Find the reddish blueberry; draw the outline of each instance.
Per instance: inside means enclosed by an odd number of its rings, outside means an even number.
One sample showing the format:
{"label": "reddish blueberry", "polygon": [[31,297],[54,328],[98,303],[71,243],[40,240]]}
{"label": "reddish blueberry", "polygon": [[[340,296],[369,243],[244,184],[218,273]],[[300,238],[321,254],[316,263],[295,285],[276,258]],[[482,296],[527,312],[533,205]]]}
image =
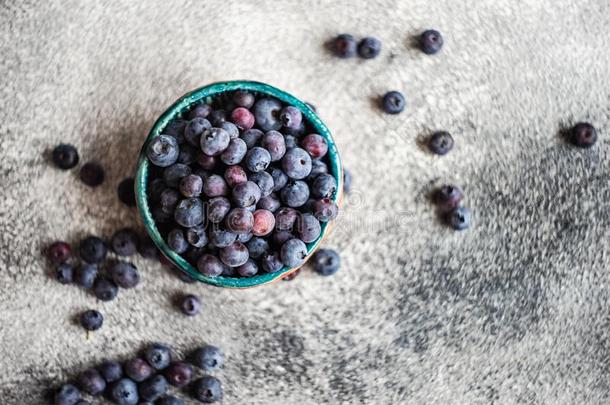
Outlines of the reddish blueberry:
{"label": "reddish blueberry", "polygon": [[53,243],[48,247],[46,252],[48,258],[51,263],[56,264],[60,264],[66,262],[71,256],[71,248],[69,244],[62,241],[58,241]]}
{"label": "reddish blueberry", "polygon": [[341,58],[349,58],[355,56],[357,51],[357,43],[353,36],[348,34],[340,34],[333,40],[332,47],[335,55]]}
{"label": "reddish blueberry", "polygon": [[238,184],[246,182],[248,179],[247,175],[245,171],[241,166],[236,165],[234,166],[230,166],[226,169],[224,174],[224,178],[229,188],[233,188]]}
{"label": "reddish blueberry", "polygon": [[436,191],[435,199],[441,212],[448,212],[458,207],[463,197],[463,193],[457,186],[451,185],[443,185]]}
{"label": "reddish blueberry", "polygon": [[301,142],[302,147],[310,154],[313,159],[317,159],[321,158],[325,156],[328,150],[328,145],[326,141],[323,137],[318,134],[310,134],[305,136]]}
{"label": "reddish blueberry", "polygon": [[254,126],[255,120],[254,115],[246,108],[242,107],[238,107],[232,111],[231,116],[231,120],[238,128],[242,130],[246,130],[250,129]]}

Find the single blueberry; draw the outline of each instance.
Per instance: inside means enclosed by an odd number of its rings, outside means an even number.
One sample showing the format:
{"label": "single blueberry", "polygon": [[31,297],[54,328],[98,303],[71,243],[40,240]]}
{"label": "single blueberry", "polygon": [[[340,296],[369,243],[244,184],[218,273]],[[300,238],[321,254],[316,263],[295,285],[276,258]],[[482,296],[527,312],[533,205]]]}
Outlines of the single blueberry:
{"label": "single blueberry", "polygon": [[168,390],[168,383],[166,379],[163,375],[157,374],[140,383],[138,387],[139,394],[140,398],[146,400],[150,401],[154,401],[166,394]]}
{"label": "single blueberry", "polygon": [[54,397],[54,401],[55,405],[75,405],[80,399],[80,392],[77,387],[71,384],[64,384],[56,391]]}
{"label": "single blueberry", "polygon": [[336,180],[332,175],[328,174],[321,174],[314,178],[311,184],[311,196],[319,198],[327,198],[331,197],[335,194],[337,186]]}
{"label": "single blueberry", "polygon": [[198,152],[196,158],[196,160],[198,164],[202,169],[207,170],[213,170],[217,164],[218,158],[214,156],[209,156],[202,152]]}
{"label": "single blueberry", "polygon": [[276,211],[275,216],[276,229],[281,230],[286,230],[290,231],[292,230],[297,219],[299,214],[297,211],[292,208],[286,207],[282,207]]}
{"label": "single blueberry", "polygon": [[208,240],[206,230],[204,225],[200,225],[186,229],[186,239],[190,245],[196,248],[202,248],[207,244]]}
{"label": "single blueberry", "polygon": [[597,131],[591,124],[582,122],[576,124],[571,130],[571,135],[572,141],[574,145],[583,148],[588,148],[592,146],[596,143],[597,139]]}
{"label": "single blueberry", "polygon": [[355,56],[357,51],[357,45],[356,41],[352,35],[346,34],[339,34],[334,40],[332,44],[333,51],[335,55],[341,58],[349,58]]}
{"label": "single blueberry", "polygon": [[329,276],[335,274],[338,270],[340,266],[340,258],[336,251],[329,249],[320,249],[313,255],[312,260],[313,269],[321,275],[325,276]]}
{"label": "single blueberry", "polygon": [[454,142],[453,138],[448,132],[444,131],[439,131],[432,134],[429,140],[428,145],[431,152],[440,155],[444,155],[448,153],[452,149]]}
{"label": "single blueberry", "polygon": [[185,128],[184,133],[184,137],[187,142],[191,145],[196,147],[200,147],[200,140],[202,133],[212,127],[211,123],[203,117],[197,117],[189,121]]}
{"label": "single blueberry", "polygon": [[93,264],[102,262],[106,258],[107,252],[107,248],[103,240],[97,237],[93,236],[89,236],[81,241],[79,245],[79,252],[80,256],[85,262]]}
{"label": "single blueberry", "polygon": [[443,185],[436,191],[435,195],[435,199],[438,205],[440,211],[444,213],[448,212],[458,207],[463,197],[463,193],[457,186],[451,185]]}
{"label": "single blueberry", "polygon": [[232,198],[234,203],[239,207],[246,207],[253,206],[260,200],[261,196],[261,191],[257,184],[251,181],[246,181],[245,183],[241,183],[235,186],[232,191]]}
{"label": "single blueberry", "polygon": [[156,370],[161,370],[165,368],[170,364],[172,357],[171,353],[171,349],[166,345],[159,343],[154,343],[147,347],[144,356],[145,358],[152,367]]}
{"label": "single blueberry", "polygon": [[314,201],[312,209],[314,215],[319,221],[324,222],[328,222],[335,219],[338,214],[338,207],[336,203],[329,198],[325,198]]}
{"label": "single blueberry", "polygon": [[221,275],[223,271],[224,266],[220,260],[215,256],[211,254],[203,254],[197,262],[197,268],[203,275],[211,277],[215,277]]}
{"label": "single blueberry", "polygon": [[139,274],[136,267],[131,263],[119,261],[112,264],[108,269],[108,273],[112,279],[119,287],[127,289],[133,288],[139,284],[140,278]]}
{"label": "single blueberry", "polygon": [[244,264],[236,268],[237,273],[242,277],[251,277],[257,274],[258,272],[258,267],[256,263],[252,259],[248,259]]}
{"label": "single blueberry", "polygon": [[78,382],[81,389],[85,392],[93,396],[97,396],[102,394],[106,388],[106,381],[97,369],[88,369],[81,373],[78,378]]}
{"label": "single blueberry", "polygon": [[252,231],[253,234],[257,236],[265,236],[269,234],[274,230],[275,224],[275,219],[274,214],[270,211],[263,209],[257,209],[253,214],[254,221]]}
{"label": "single blueberry", "polygon": [[312,160],[312,169],[310,173],[307,177],[306,179],[309,181],[314,179],[320,174],[328,174],[328,168],[327,164],[320,160],[316,159]]}
{"label": "single blueberry", "polygon": [[198,117],[205,118],[212,112],[212,107],[208,104],[199,104],[192,108],[188,115],[189,119],[193,119]]}
{"label": "single blueberry", "polygon": [[97,298],[102,301],[110,301],[117,297],[118,292],[118,288],[116,284],[112,281],[104,277],[98,277],[94,283],[93,290],[94,293]]}
{"label": "single blueberry", "polygon": [[281,203],[276,193],[272,193],[267,196],[261,198],[255,207],[275,213],[274,212],[281,207]]}
{"label": "single blueberry", "polygon": [[253,213],[243,208],[233,208],[228,214],[225,220],[225,224],[228,230],[238,234],[242,233],[245,234],[249,233],[252,229],[254,224],[254,218]]}
{"label": "single blueberry", "polygon": [[227,165],[235,165],[241,162],[246,155],[247,151],[247,146],[245,142],[240,138],[236,138],[231,140],[228,147],[224,150],[220,156],[221,161]]}
{"label": "single blueberry", "polygon": [[174,213],[174,220],[180,225],[184,227],[192,227],[203,223],[205,219],[204,211],[202,201],[197,198],[186,198],[179,202],[176,207]]}
{"label": "single blueberry", "polygon": [[219,196],[212,198],[208,201],[207,212],[207,216],[209,220],[213,223],[220,223],[225,217],[231,208],[231,204],[227,198]]}
{"label": "single blueberry", "polygon": [[272,130],[264,134],[261,141],[261,146],[268,151],[273,162],[280,160],[286,152],[286,146],[284,136],[280,132]]}
{"label": "single blueberry", "polygon": [[309,197],[310,193],[309,188],[304,181],[297,180],[288,182],[286,186],[281,190],[280,195],[282,202],[286,205],[294,208],[299,207],[305,204]]}
{"label": "single blueberry", "polygon": [[308,152],[312,159],[319,159],[325,156],[328,151],[328,146],[327,142],[325,138],[318,134],[309,134],[302,139],[301,144],[303,148]]}
{"label": "single blueberry", "polygon": [[185,140],[184,137],[184,133],[187,122],[186,120],[179,118],[173,120],[169,122],[165,128],[163,129],[162,133],[170,136],[174,138],[178,144],[182,144]]}
{"label": "single blueberry", "polygon": [[117,189],[117,193],[119,200],[128,206],[132,207],[136,205],[136,201],[134,187],[134,179],[130,177],[122,180],[119,184]]}
{"label": "single blueberry", "polygon": [[167,167],[173,164],[177,161],[179,154],[179,149],[177,141],[174,137],[167,135],[159,135],[151,140],[147,147],[147,157],[153,165],[161,167]]}
{"label": "single blueberry", "polygon": [[[178,388],[183,387],[190,383],[192,379],[193,375],[193,368],[191,364],[184,362],[172,362],[169,366],[164,372],[165,375],[169,384]],[[195,315],[190,313],[189,313],[186,315]],[[198,305],[200,306],[200,302]]]}
{"label": "single blueberry", "polygon": [[279,116],[282,106],[278,100],[271,98],[263,98],[254,103],[254,111],[255,121],[259,128],[264,131],[277,130],[281,128],[282,124],[279,118]]}
{"label": "single blueberry", "polygon": [[113,250],[117,255],[124,256],[130,256],[134,255],[137,251],[138,243],[138,235],[133,229],[129,228],[124,228],[115,232],[112,237],[111,241],[111,245]]}
{"label": "single blueberry", "polygon": [[175,190],[171,188],[168,188],[161,193],[160,202],[163,209],[167,212],[173,212],[177,204],[180,199],[180,194]]}
{"label": "single blueberry", "polygon": [[74,281],[80,286],[84,288],[89,289],[93,287],[96,278],[98,273],[97,266],[92,264],[82,263],[76,270],[74,274]]}
{"label": "single blueberry", "polygon": [[312,169],[311,157],[309,153],[303,149],[297,147],[288,150],[282,158],[282,167],[285,174],[289,177],[297,180],[302,179],[308,176]]}
{"label": "single blueberry", "polygon": [[74,274],[74,266],[69,263],[62,263],[57,266],[56,271],[56,279],[62,284],[69,284],[73,282]]}
{"label": "single blueberry", "polygon": [[298,239],[290,239],[283,244],[280,251],[280,256],[281,260],[286,266],[291,267],[296,267],[302,265],[307,254],[307,248],[304,242]]}
{"label": "single blueberry", "polygon": [[377,57],[381,50],[381,42],[377,39],[373,37],[364,37],[358,44],[357,50],[358,54],[361,58],[367,59],[371,59]]}
{"label": "single blueberry", "polygon": [[228,266],[233,267],[237,267],[243,265],[248,259],[249,254],[246,246],[242,243],[236,241],[228,246],[221,249],[220,254],[220,258],[222,262]]}
{"label": "single blueberry", "polygon": [[246,108],[242,107],[238,107],[232,111],[231,116],[231,120],[239,129],[243,130],[247,130],[253,127],[255,122],[255,118],[253,114]]}
{"label": "single blueberry", "polygon": [[141,382],[153,375],[155,370],[142,358],[133,358],[128,360],[124,364],[124,371],[127,376],[134,381]]}
{"label": "single blueberry", "polygon": [[298,236],[303,242],[308,243],[314,242],[320,235],[321,231],[321,226],[319,221],[315,217],[315,216],[309,213],[304,213],[299,216],[296,222],[296,232]]}
{"label": "single blueberry", "polygon": [[434,30],[426,30],[421,34],[420,39],[420,46],[422,51],[426,54],[430,55],[435,54],[441,50],[444,42],[442,35],[438,31]]}
{"label": "single blueberry", "polygon": [[382,106],[384,111],[389,114],[397,114],[403,111],[405,107],[406,103],[405,96],[404,98],[403,94],[397,91],[391,91],[386,93],[383,97],[382,102]]}
{"label": "single blueberry", "polygon": [[263,171],[254,173],[249,176],[249,180],[257,184],[261,191],[261,196],[264,197],[268,196],[273,191],[274,187],[274,181],[272,176],[267,172]]}
{"label": "single blueberry", "polygon": [[206,403],[211,403],[219,401],[222,397],[223,390],[220,382],[217,378],[207,375],[195,381],[193,385],[194,393],[195,398],[201,402]]}
{"label": "single blueberry", "polygon": [[221,128],[214,127],[206,130],[201,136],[200,143],[201,149],[205,155],[214,156],[220,155],[229,145],[231,139],[229,133],[225,130]]}
{"label": "single blueberry", "polygon": [[222,123],[226,121],[227,116],[226,115],[226,111],[224,110],[213,110],[208,117],[207,117],[214,126],[219,127]]}
{"label": "single blueberry", "polygon": [[103,168],[98,163],[92,162],[86,162],[81,168],[79,173],[79,177],[82,182],[88,186],[92,187],[96,187],[102,184],[104,180],[105,176]]}
{"label": "single blueberry", "polygon": [[214,247],[219,248],[223,248],[227,246],[236,241],[237,235],[234,233],[227,230],[221,229],[217,227],[211,227],[208,231],[208,237],[210,244]]}
{"label": "single blueberry", "polygon": [[284,266],[283,262],[281,261],[279,253],[275,252],[268,252],[263,255],[261,262],[262,267],[266,272],[271,273],[281,270]]}
{"label": "single blueberry", "polygon": [[180,308],[183,313],[188,316],[194,316],[200,313],[202,308],[202,304],[200,300],[197,296],[188,294],[181,298],[180,304]]}
{"label": "single blueberry", "polygon": [[109,393],[109,397],[115,404],[120,405],[135,405],[139,402],[139,397],[136,383],[130,379],[126,378],[123,378],[113,384]]}
{"label": "single blueberry", "polygon": [[245,165],[248,170],[252,172],[257,172],[264,171],[269,165],[271,161],[271,156],[269,152],[265,149],[261,147],[255,146],[246,153],[245,160]]}
{"label": "single blueberry", "polygon": [[167,238],[167,243],[170,248],[174,251],[179,254],[185,253],[189,246],[189,244],[184,234],[183,230],[179,228],[175,228],[168,233]]}
{"label": "single blueberry", "polygon": [[232,98],[233,103],[240,107],[249,108],[254,104],[255,98],[253,94],[247,91],[242,90],[238,90],[233,93]]}
{"label": "single blueberry", "polygon": [[283,108],[280,114],[280,120],[284,127],[296,129],[300,127],[302,120],[302,115],[301,111],[297,108],[293,106],[288,106]]}
{"label": "single blueberry", "polygon": [[103,316],[99,311],[95,310],[87,310],[81,314],[80,318],[80,322],[82,327],[89,331],[94,331],[99,329],[102,325],[104,320]]}
{"label": "single blueberry", "polygon": [[264,254],[269,251],[269,244],[266,239],[259,237],[254,237],[245,244],[248,250],[250,257],[254,259],[258,259]]}
{"label": "single blueberry", "polygon": [[52,154],[52,158],[53,162],[57,167],[61,169],[66,170],[73,168],[78,164],[79,160],[79,156],[77,150],[73,145],[67,144],[59,144],[53,149]]}
{"label": "single blueberry", "polygon": [[253,128],[245,131],[241,134],[241,138],[246,144],[248,149],[250,149],[257,145],[263,136],[264,134],[261,130]]}
{"label": "single blueberry", "polygon": [[224,178],[228,186],[231,188],[235,187],[237,184],[242,183],[247,181],[247,175],[245,171],[242,167],[237,165],[227,167],[225,171]]}
{"label": "single blueberry", "polygon": [[204,179],[203,192],[206,196],[211,197],[223,196],[228,194],[228,186],[226,182],[222,176],[216,174],[212,174],[206,179]]}
{"label": "single blueberry", "polygon": [[471,213],[469,209],[465,207],[458,207],[447,214],[446,218],[447,224],[451,227],[456,230],[463,230],[467,229],[470,225],[471,221]]}
{"label": "single blueberry", "polygon": [[58,241],[53,243],[48,247],[46,252],[47,256],[51,263],[56,264],[60,264],[66,262],[71,256],[71,248],[69,244],[61,241]]}
{"label": "single blueberry", "polygon": [[273,191],[278,191],[282,189],[286,184],[288,181],[288,177],[281,169],[276,167],[272,167],[269,171],[272,177],[273,181]]}
{"label": "single blueberry", "polygon": [[216,369],[221,366],[224,362],[224,355],[221,349],[215,346],[211,345],[206,345],[199,348],[194,351],[191,357],[192,363],[197,367],[205,371],[211,371]]}
{"label": "single blueberry", "polygon": [[98,367],[98,370],[108,384],[117,381],[123,377],[123,371],[122,367],[120,363],[114,361],[106,360]]}

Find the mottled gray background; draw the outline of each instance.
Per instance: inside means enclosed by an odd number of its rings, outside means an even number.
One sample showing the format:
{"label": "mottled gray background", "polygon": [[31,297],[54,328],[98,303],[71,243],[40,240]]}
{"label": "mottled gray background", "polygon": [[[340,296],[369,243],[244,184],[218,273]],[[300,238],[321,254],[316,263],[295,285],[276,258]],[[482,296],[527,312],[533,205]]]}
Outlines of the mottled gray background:
{"label": "mottled gray background", "polygon": [[[607,0],[361,1],[32,1],[0,1],[0,366],[1,404],[42,404],[45,391],[105,357],[124,359],[151,340],[169,342],[182,352],[204,341],[221,345],[228,354],[227,366],[218,374],[225,386],[225,404],[606,404],[610,396],[609,224],[610,68],[609,40],[610,4]],[[355,188],[327,245],[340,249],[344,266],[334,278],[323,278],[307,272],[294,281],[246,291],[231,291],[182,283],[160,265],[136,259],[144,281],[135,290],[123,291],[114,302],[102,303],[80,289],[55,283],[39,252],[54,239],[77,240],[88,233],[110,236],[118,227],[137,224],[135,212],[119,204],[115,190],[120,179],[131,174],[142,141],[157,116],[182,93],[213,81],[244,78],[268,82],[315,104],[338,141],[345,165],[353,171]],[[450,181],[462,185],[475,217],[473,228],[461,234],[441,226],[426,195],[435,185]],[[98,160],[107,170],[107,181],[94,191],[79,183],[75,171],[63,172],[52,167],[44,154],[59,141],[76,144],[83,160]],[[376,60],[339,60],[328,54],[322,44],[340,32],[377,36],[384,44]],[[579,120],[590,120],[599,129],[600,141],[592,150],[577,150],[564,143],[559,130]],[[436,128],[453,132],[457,146],[446,158],[433,157],[421,147],[421,138]],[[413,48],[410,37],[431,26],[441,30],[447,41],[441,54],[429,58]],[[192,320],[177,313],[170,300],[180,292],[198,293],[205,302],[205,312]],[[409,100],[407,110],[399,116],[383,115],[376,106],[378,96],[391,89],[403,90]],[[97,308],[107,316],[105,326],[88,339],[73,317],[85,308]]]}

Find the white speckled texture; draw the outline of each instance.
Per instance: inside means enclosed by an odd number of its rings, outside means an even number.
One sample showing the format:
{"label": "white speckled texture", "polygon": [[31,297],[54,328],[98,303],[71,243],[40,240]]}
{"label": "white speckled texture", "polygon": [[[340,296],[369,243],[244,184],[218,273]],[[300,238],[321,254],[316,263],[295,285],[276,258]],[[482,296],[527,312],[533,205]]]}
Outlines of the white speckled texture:
{"label": "white speckled texture", "polygon": [[[150,341],[169,342],[182,352],[204,341],[221,345],[229,360],[221,373],[227,404],[603,404],[610,398],[610,165],[610,56],[607,29],[610,24],[610,3],[598,0],[454,1],[166,1],[27,1],[0,2],[0,327],[0,402],[5,405],[44,404],[44,392],[105,357],[124,359]],[[183,283],[157,264],[135,259],[144,280],[135,290],[121,291],[117,300],[102,304],[80,289],[56,283],[39,252],[53,239],[77,240],[88,233],[109,237],[118,227],[136,224],[135,212],[119,204],[115,191],[119,181],[132,173],[140,144],[159,113],[184,92],[212,81],[249,78],[267,82],[314,103],[337,139],[346,166],[354,173],[354,190],[327,245],[340,249],[344,266],[335,277],[326,279],[306,272],[294,281],[246,291],[230,291]],[[439,223],[427,195],[434,185],[451,180],[463,186],[476,220],[472,229],[462,233],[450,232]],[[75,171],[61,172],[50,165],[44,153],[60,141],[76,144],[83,160],[98,160],[107,170],[107,182],[94,191],[80,184]],[[339,32],[376,36],[384,43],[381,56],[371,61],[335,59],[322,44]],[[592,150],[576,150],[559,137],[561,127],[585,119],[599,128],[600,140]],[[431,26],[442,31],[447,42],[441,54],[429,58],[412,47],[410,37]],[[444,158],[433,157],[421,147],[421,138],[436,128],[454,133],[456,149]],[[193,319],[180,315],[170,303],[176,293],[198,293],[205,302],[205,313]],[[409,100],[407,110],[397,117],[382,114],[376,99],[389,89],[403,90]],[[98,308],[107,316],[105,326],[88,339],[73,317],[86,308]]]}

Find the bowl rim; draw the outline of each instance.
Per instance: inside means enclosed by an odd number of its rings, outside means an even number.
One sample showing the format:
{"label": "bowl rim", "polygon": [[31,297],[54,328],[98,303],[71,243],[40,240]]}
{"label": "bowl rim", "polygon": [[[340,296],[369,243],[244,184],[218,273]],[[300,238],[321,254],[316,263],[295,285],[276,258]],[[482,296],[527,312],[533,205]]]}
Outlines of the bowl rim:
{"label": "bowl rim", "polygon": [[[228,92],[239,90],[245,90],[268,95],[276,98],[286,104],[295,106],[299,109],[317,133],[324,137],[328,144],[328,159],[330,163],[329,171],[337,178],[337,190],[331,199],[339,206],[342,199],[343,189],[343,169],[338,149],[328,128],[313,110],[302,101],[286,92],[264,83],[253,81],[236,80],[230,81],[216,82],[196,89],[185,94],[176,101],[160,115],[149,132],[140,151],[134,185],[137,209],[145,227],[146,231],[161,253],[167,258],[180,270],[186,273],[195,280],[214,286],[229,288],[248,288],[266,284],[280,279],[296,270],[301,266],[292,268],[284,267],[280,271],[272,273],[261,273],[251,277],[230,277],[224,276],[210,277],[202,274],[184,258],[169,248],[159,231],[152,216],[147,197],[147,181],[150,164],[146,155],[146,149],[150,141],[161,134],[162,129],[172,120],[180,117],[195,104],[211,101],[213,97]],[[332,227],[331,222],[321,223],[321,233],[315,241],[307,244],[307,253],[304,263],[310,258]]]}

